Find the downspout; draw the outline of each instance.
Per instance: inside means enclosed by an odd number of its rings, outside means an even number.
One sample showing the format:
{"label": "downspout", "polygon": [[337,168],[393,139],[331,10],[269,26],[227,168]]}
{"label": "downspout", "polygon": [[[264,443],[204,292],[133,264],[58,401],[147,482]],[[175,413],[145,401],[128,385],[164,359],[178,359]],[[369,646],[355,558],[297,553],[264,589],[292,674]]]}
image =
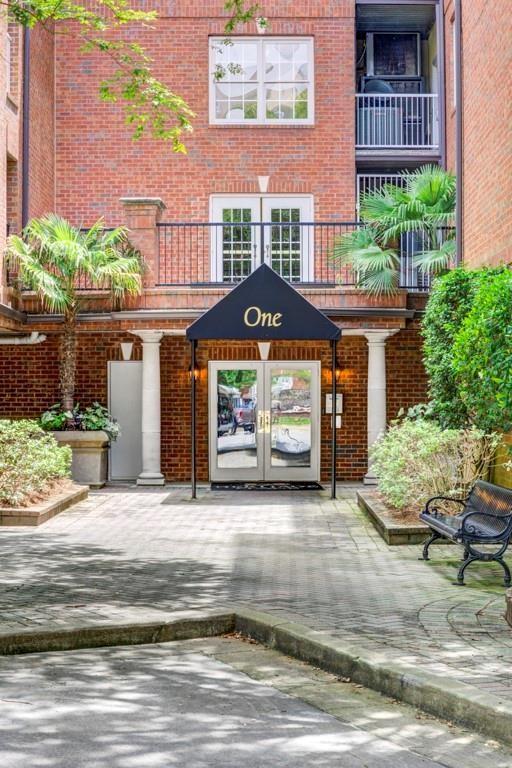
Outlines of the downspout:
{"label": "downspout", "polygon": [[463,73],[462,50],[462,9],[461,0],[455,0],[455,10],[454,29],[455,39],[454,43],[455,69],[455,84],[454,82],[456,109],[456,134],[455,139],[456,151],[456,265],[460,266],[463,262],[463,172],[464,168],[463,127]]}
{"label": "downspout", "polygon": [[38,332],[33,332],[28,336],[6,336],[0,337],[0,345],[35,345],[44,342],[47,338],[45,334],[41,334]]}
{"label": "downspout", "polygon": [[29,211],[29,167],[30,145],[30,130],[29,126],[30,120],[30,29],[25,26],[23,34],[23,85],[22,108],[22,186],[21,219],[22,229],[28,224]]}

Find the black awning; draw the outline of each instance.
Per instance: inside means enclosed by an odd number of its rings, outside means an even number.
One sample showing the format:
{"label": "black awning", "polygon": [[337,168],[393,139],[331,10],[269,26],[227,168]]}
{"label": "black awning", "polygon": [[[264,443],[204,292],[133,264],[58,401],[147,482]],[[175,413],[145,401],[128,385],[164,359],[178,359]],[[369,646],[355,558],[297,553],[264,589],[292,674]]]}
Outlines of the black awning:
{"label": "black awning", "polygon": [[267,265],[263,264],[210,309],[187,328],[186,334],[189,341],[205,339],[263,340],[338,340],[342,331],[319,310],[307,300],[291,285]]}

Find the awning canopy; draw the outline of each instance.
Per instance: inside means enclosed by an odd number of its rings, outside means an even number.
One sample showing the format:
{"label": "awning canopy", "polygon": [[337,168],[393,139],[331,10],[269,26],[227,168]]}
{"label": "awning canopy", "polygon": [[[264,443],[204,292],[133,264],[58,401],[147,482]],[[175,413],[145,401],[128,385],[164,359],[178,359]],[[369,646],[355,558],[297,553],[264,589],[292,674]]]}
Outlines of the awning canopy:
{"label": "awning canopy", "polygon": [[306,299],[290,284],[264,263],[186,329],[187,340],[194,341],[203,339],[262,340],[324,340],[333,341],[340,338],[341,330],[319,310]]}

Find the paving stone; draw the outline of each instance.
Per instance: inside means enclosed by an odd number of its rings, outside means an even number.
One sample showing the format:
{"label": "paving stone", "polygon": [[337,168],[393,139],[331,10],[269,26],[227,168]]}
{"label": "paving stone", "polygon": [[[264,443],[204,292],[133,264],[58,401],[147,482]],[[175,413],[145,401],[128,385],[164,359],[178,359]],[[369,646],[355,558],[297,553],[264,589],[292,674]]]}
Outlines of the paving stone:
{"label": "paving stone", "polygon": [[5,528],[0,531],[0,554],[3,576],[0,588],[0,635],[20,630],[92,625],[96,622],[139,620],[170,615],[180,611],[221,609],[232,603],[250,606],[330,633],[373,650],[383,650],[390,661],[404,658],[435,672],[488,689],[508,700],[512,698],[510,663],[512,630],[503,618],[504,596],[501,568],[478,563],[467,571],[468,586],[462,590],[452,584],[459,552],[453,547],[432,547],[432,562],[418,562],[419,546],[387,548],[355,503],[355,486],[341,486],[339,499],[333,502],[326,494],[217,492],[200,489],[199,500],[191,502],[184,487],[145,489],[115,487],[92,493],[87,500],[36,529]]}

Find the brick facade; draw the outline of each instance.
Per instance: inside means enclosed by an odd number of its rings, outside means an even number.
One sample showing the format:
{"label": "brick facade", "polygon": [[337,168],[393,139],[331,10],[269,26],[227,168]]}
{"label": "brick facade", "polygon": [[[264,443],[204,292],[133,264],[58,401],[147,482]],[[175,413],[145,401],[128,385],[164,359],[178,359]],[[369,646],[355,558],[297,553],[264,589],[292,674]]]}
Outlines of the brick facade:
{"label": "brick facade", "polygon": [[[12,346],[0,346],[0,418],[38,417],[42,411],[59,400],[58,379],[58,335],[54,333],[44,343],[22,349]],[[179,337],[164,337],[161,347],[162,428],[162,470],[168,481],[187,481],[190,476],[190,388],[189,373],[190,352],[188,341]],[[367,407],[367,345],[364,336],[346,336],[339,344],[337,363],[341,373],[339,388],[344,396],[344,410],[342,426],[338,431],[338,477],[343,480],[360,480],[367,468]],[[96,400],[106,403],[108,398],[107,375],[107,361],[121,359],[120,341],[134,341],[133,359],[141,359],[141,347],[138,338],[124,331],[103,333],[90,331],[80,333],[77,378],[77,399],[84,407]],[[396,417],[398,410],[425,399],[425,378],[422,367],[416,328],[412,325],[387,341],[388,392],[387,397],[388,419]],[[257,347],[255,343],[201,342],[198,348],[198,364],[199,372],[197,422],[198,448],[198,478],[208,480],[208,397],[207,364],[209,360],[259,360]],[[270,360],[322,360],[322,405],[325,393],[330,392],[330,348],[327,343],[273,342]],[[330,416],[323,414],[321,426],[321,462],[323,479],[328,479],[330,468]]]}

